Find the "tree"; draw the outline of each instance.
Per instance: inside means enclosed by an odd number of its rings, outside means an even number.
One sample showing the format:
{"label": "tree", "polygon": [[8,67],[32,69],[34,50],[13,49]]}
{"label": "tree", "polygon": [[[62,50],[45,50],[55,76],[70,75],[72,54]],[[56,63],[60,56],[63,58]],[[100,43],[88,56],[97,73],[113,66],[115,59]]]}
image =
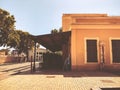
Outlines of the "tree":
{"label": "tree", "polygon": [[59,33],[58,32],[58,30],[57,29],[53,29],[52,31],[51,29],[51,34]]}
{"label": "tree", "polygon": [[32,38],[32,34],[31,36],[28,32],[24,32],[21,30],[16,30],[16,31],[20,37],[20,41],[17,47],[15,48],[18,50],[19,54],[23,52],[26,53],[27,57],[27,61],[28,59],[28,51],[30,48],[31,50],[34,45],[34,42]]}
{"label": "tree", "polygon": [[28,32],[24,32],[20,30],[16,30],[16,31],[20,38],[20,41],[16,49],[20,50],[19,51],[19,53],[24,52],[26,52],[26,48],[28,48],[28,43],[27,45],[28,41],[27,42],[29,34]]}
{"label": "tree", "polygon": [[23,52],[27,54],[28,54],[28,49],[33,47],[34,45],[34,41],[32,39],[32,34],[31,36],[28,32],[24,32],[21,30],[16,30],[15,28],[15,24],[14,26],[15,22],[15,19],[13,15],[12,14],[11,16],[9,12],[2,9],[0,9],[0,46],[7,46],[12,47],[18,50],[20,55],[21,52]]}
{"label": "tree", "polygon": [[63,31],[61,26],[59,29],[59,32],[62,32]]}
{"label": "tree", "polygon": [[62,32],[62,28],[61,26],[58,30],[56,29],[51,30],[51,34],[61,33]]}
{"label": "tree", "polygon": [[15,24],[15,19],[13,15],[12,14],[11,16],[9,12],[4,10],[0,8],[0,32],[1,36],[0,39],[1,37],[0,42],[0,46],[3,46],[1,45],[6,46],[6,45],[8,41],[9,36],[8,38],[8,36],[10,32],[10,31],[15,29],[14,22]]}
{"label": "tree", "polygon": [[16,48],[19,46],[20,40],[20,36],[17,32],[16,30],[11,30],[8,36],[8,40],[7,45],[8,46]]}

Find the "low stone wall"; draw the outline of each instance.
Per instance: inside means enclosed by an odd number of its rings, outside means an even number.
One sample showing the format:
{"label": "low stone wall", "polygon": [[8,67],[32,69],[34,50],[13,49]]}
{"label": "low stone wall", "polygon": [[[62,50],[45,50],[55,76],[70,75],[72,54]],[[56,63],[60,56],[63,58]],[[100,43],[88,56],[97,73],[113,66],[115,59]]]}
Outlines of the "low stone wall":
{"label": "low stone wall", "polygon": [[115,71],[120,71],[120,64],[111,64],[109,65],[105,65],[104,68],[106,71],[110,71],[115,72],[113,71],[117,72]]}
{"label": "low stone wall", "polygon": [[100,64],[86,64],[84,65],[76,66],[72,66],[72,70],[75,71],[75,70],[82,71],[106,71],[115,72],[119,72],[120,70],[120,64],[103,64],[101,67]]}
{"label": "low stone wall", "polygon": [[0,64],[7,63],[13,63],[24,62],[26,58],[25,57],[21,57],[9,56],[0,56]]}
{"label": "low stone wall", "polygon": [[100,64],[85,64],[83,65],[73,66],[72,70],[73,68],[73,71],[79,70],[77,71],[99,71],[100,70],[99,65]]}

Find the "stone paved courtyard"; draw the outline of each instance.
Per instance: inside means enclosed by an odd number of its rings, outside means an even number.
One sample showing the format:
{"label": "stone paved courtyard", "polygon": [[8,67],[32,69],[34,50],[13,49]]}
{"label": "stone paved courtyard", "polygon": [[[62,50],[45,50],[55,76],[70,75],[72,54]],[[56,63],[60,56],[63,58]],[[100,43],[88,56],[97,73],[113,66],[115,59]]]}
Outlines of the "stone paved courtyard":
{"label": "stone paved courtyard", "polygon": [[77,76],[74,71],[73,76],[68,74],[72,74],[73,73],[68,73],[64,75],[50,74],[52,75],[48,74],[29,74],[23,75],[25,74],[18,75],[14,75],[0,81],[0,90],[90,90],[90,88],[105,87],[120,87],[120,77],[118,76],[112,76],[114,75],[106,76],[106,75],[110,73],[103,73],[95,72],[94,74],[102,74],[105,76],[88,76],[87,77],[88,73],[86,74],[85,72],[77,73]]}
{"label": "stone paved courtyard", "polygon": [[[9,75],[5,77],[4,76],[7,74],[1,74],[0,76],[1,78],[4,77],[4,78],[0,80],[0,90],[90,90],[92,88],[107,88],[107,87],[111,88],[116,87],[120,88],[120,75],[118,74],[111,73],[105,72],[97,72],[99,71],[93,72],[69,72],[59,71],[41,70],[39,71],[34,72],[36,73],[31,73],[30,71],[18,73],[18,74]],[[94,89],[97,90],[99,89]]]}

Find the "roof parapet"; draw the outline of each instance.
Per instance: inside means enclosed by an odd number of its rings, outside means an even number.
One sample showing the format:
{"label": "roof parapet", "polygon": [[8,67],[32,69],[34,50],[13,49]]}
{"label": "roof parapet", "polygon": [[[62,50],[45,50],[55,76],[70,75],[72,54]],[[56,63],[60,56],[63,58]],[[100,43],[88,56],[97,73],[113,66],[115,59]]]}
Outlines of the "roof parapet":
{"label": "roof parapet", "polygon": [[75,17],[73,16],[78,17],[76,16],[81,17],[107,17],[109,15],[105,14],[63,14],[63,16],[68,16]]}

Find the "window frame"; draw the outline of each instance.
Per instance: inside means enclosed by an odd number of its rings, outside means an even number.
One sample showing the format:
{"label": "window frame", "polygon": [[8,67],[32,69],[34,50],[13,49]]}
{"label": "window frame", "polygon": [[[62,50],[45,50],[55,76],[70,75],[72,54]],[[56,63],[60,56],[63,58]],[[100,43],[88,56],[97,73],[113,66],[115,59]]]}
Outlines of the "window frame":
{"label": "window frame", "polygon": [[[98,37],[94,38],[90,38],[86,37],[88,38],[84,38],[85,50],[85,64],[98,64],[99,62],[99,38]],[[87,40],[96,40],[97,42],[97,62],[88,62],[87,59]]]}
{"label": "window frame", "polygon": [[120,64],[120,63],[114,62],[113,63],[113,58],[112,45],[112,40],[120,40],[120,36],[119,38],[114,38],[110,37],[109,39],[110,45],[109,43],[110,47],[110,64]]}

